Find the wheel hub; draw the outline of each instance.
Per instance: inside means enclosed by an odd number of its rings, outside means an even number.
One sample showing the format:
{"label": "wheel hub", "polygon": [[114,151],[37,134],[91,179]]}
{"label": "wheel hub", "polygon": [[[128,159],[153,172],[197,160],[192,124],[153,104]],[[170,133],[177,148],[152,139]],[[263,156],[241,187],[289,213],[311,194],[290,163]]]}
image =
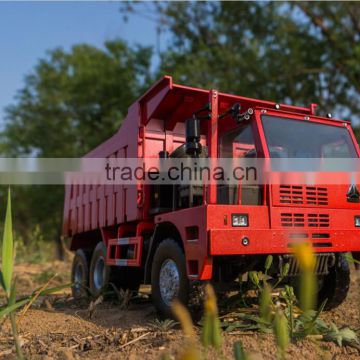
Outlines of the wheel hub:
{"label": "wheel hub", "polygon": [[104,285],[105,273],[105,262],[103,257],[99,257],[96,262],[95,264],[94,271],[94,287],[97,289],[95,290],[100,290],[102,289]]}
{"label": "wheel hub", "polygon": [[179,293],[180,283],[180,275],[176,263],[170,259],[165,260],[161,266],[159,278],[160,292],[162,299],[167,306],[171,306],[171,302],[177,297]]}

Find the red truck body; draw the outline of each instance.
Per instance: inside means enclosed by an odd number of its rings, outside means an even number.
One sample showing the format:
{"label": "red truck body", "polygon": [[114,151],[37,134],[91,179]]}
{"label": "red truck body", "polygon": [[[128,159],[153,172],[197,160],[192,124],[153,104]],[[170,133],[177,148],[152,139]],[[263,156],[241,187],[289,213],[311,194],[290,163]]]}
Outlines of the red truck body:
{"label": "red truck body", "polygon": [[[201,205],[158,213],[151,211],[151,187],[139,183],[138,185],[70,185],[66,187],[63,234],[71,239],[71,251],[83,248],[93,249],[100,240],[107,246],[107,266],[136,267],[142,270],[145,282],[150,282],[151,263],[157,244],[165,237],[176,237],[185,253],[187,277],[192,280],[211,280],[214,275],[214,262],[217,257],[275,254],[286,254],[290,252],[289,243],[299,236],[312,243],[316,253],[360,252],[360,230],[354,226],[354,217],[360,215],[360,203],[347,201],[346,195],[350,184],[338,185],[263,185],[260,203],[254,204],[219,204],[217,184],[209,184]],[[206,103],[210,103],[210,119],[201,125],[201,142],[207,146],[209,158],[219,158],[219,136],[237,126],[230,120],[219,121],[219,114],[238,102],[245,111],[250,108],[254,110],[251,120],[256,150],[259,157],[267,158],[271,157],[261,118],[262,114],[339,127],[347,129],[355,150],[355,156],[359,157],[359,150],[349,122],[316,116],[314,103],[309,108],[285,105],[279,106],[273,102],[254,99],[219,92],[215,90],[205,90],[174,84],[171,77],[165,76],[130,107],[121,127],[116,134],[89,153],[85,157],[108,158],[158,158],[161,151],[171,153],[185,142],[185,120]],[[245,228],[232,226],[231,219],[233,213],[246,213],[250,224]],[[123,249],[132,248],[130,259]],[[241,243],[244,237],[250,240],[246,247]]]}

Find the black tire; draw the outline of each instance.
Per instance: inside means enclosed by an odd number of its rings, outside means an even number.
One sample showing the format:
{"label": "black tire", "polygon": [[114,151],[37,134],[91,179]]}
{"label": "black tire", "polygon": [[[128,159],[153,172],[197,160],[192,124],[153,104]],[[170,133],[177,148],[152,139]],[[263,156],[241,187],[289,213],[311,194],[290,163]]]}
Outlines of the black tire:
{"label": "black tire", "polygon": [[89,251],[82,249],[78,249],[75,254],[72,265],[71,277],[71,281],[74,285],[72,287],[72,295],[75,299],[79,299],[83,297],[86,297],[87,293],[89,274],[89,267],[91,255]]}
{"label": "black tire", "polygon": [[324,277],[322,286],[318,294],[318,307],[327,299],[325,310],[330,310],[335,308],[339,306],[346,298],[349,289],[350,283],[350,268],[348,263],[346,259],[342,254],[338,254],[336,262],[334,266],[330,268],[329,274]]}
{"label": "black tire", "polygon": [[[182,249],[175,240],[169,238],[162,241],[157,248],[155,252],[152,264],[151,278],[152,296],[154,305],[160,316],[166,318],[173,318],[173,314],[171,308],[171,302],[176,299],[177,299],[186,306],[187,306],[189,298],[189,282],[187,277],[186,268],[185,256]],[[168,273],[173,274],[176,270],[178,277],[174,276],[179,281],[169,281],[169,294],[164,294],[164,288],[160,289],[160,272],[163,273],[162,277],[166,276],[166,269],[169,269]],[[171,275],[167,278],[174,280]]]}
{"label": "black tire", "polygon": [[106,265],[106,246],[103,242],[99,242],[95,248],[91,259],[89,275],[89,285],[92,296],[97,297],[106,291],[109,285],[110,277],[110,271],[111,271],[110,267]]}

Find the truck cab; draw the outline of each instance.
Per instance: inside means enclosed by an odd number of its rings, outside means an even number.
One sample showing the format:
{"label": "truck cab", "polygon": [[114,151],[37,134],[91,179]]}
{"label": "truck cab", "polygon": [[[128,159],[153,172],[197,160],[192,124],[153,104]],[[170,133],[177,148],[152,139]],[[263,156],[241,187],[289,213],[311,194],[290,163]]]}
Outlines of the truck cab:
{"label": "truck cab", "polygon": [[[327,299],[327,310],[337,306],[346,298],[350,281],[349,268],[344,256],[345,252],[357,253],[359,249],[359,231],[356,220],[360,215],[359,194],[355,184],[330,181],[326,184],[327,173],[312,174],[312,181],[292,179],[294,174],[288,172],[291,181],[280,181],[273,173],[265,183],[208,184],[201,203],[183,208],[173,208],[155,216],[156,229],[153,238],[157,238],[157,229],[164,229],[165,235],[159,237],[173,242],[170,248],[179,245],[183,254],[187,277],[190,282],[210,280],[222,284],[229,284],[251,270],[263,271],[266,258],[270,254],[274,256],[273,277],[279,276],[284,263],[289,263],[288,281],[296,280],[299,273],[299,266],[293,254],[293,248],[299,241],[310,244],[316,254],[316,265],[314,270],[319,280],[318,303]],[[209,108],[209,120],[201,121],[201,133],[206,138],[207,156],[211,159],[258,159],[266,163],[266,159],[290,164],[297,161],[303,166],[307,164],[307,159],[321,164],[321,159],[349,159],[358,158],[359,150],[349,122],[315,114],[315,104],[305,108],[284,105],[219,93],[212,90],[209,97],[213,102]],[[181,284],[175,280],[181,278],[181,272],[174,261],[169,272],[167,265],[158,265],[150,282],[180,284],[163,293],[171,300],[174,293],[181,294]],[[163,303],[161,289],[154,286],[159,295],[154,299],[160,312],[168,312],[168,307]],[[162,273],[166,280],[168,274],[172,274],[169,281],[161,281]],[[352,187],[357,195],[348,197]],[[238,113],[229,116],[235,107]],[[187,298],[183,296],[184,303]]]}

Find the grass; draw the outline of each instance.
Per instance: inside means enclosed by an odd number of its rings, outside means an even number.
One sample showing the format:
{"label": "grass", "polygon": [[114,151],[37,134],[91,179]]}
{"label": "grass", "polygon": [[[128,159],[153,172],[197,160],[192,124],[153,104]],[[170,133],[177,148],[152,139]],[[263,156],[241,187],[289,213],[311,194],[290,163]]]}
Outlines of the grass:
{"label": "grass", "polygon": [[[347,327],[339,328],[334,324],[326,324],[321,317],[325,302],[316,312],[314,308],[316,288],[315,276],[313,272],[315,257],[311,247],[302,244],[294,250],[300,265],[301,272],[299,302],[295,295],[293,288],[286,285],[282,291],[273,291],[285,278],[289,269],[287,264],[283,268],[280,276],[272,287],[267,282],[267,274],[272,264],[273,259],[271,255],[266,259],[264,272],[252,272],[248,275],[256,290],[258,299],[258,312],[254,314],[244,313],[235,314],[232,322],[223,321],[218,312],[217,302],[214,290],[209,284],[205,287],[204,314],[201,324],[200,336],[198,337],[187,309],[179,302],[174,303],[173,310],[182,327],[185,337],[185,344],[180,355],[180,359],[198,360],[207,358],[209,353],[215,351],[220,359],[226,358],[223,353],[224,333],[238,329],[268,333],[273,333],[278,351],[278,357],[284,360],[289,344],[307,338],[312,338],[317,340],[334,342],[339,346],[349,345],[354,346],[359,343],[356,333]],[[21,317],[38,297],[53,293],[72,285],[68,284],[52,288],[47,288],[55,275],[51,270],[38,274],[37,281],[46,283],[32,292],[30,296],[18,299],[16,295],[16,279],[13,275],[15,253],[11,209],[11,195],[9,189],[1,253],[0,284],[5,294],[5,304],[0,307],[0,318],[9,317],[11,324],[11,328],[18,359],[24,359],[19,339],[17,325],[18,309],[23,308]],[[236,341],[233,346],[233,355],[236,360],[250,359],[251,355],[246,353],[240,341]],[[173,320],[155,322],[150,326],[162,332],[167,332],[177,324]],[[131,293],[117,291],[120,307],[126,309],[132,297]],[[91,311],[95,311],[98,300],[96,300]],[[170,358],[164,355],[163,359]]]}
{"label": "grass", "polygon": [[173,320],[169,319],[162,320],[156,319],[155,320],[148,323],[149,327],[154,331],[157,331],[161,333],[166,333],[174,328],[177,324],[178,323]]}
{"label": "grass", "polygon": [[34,276],[34,279],[36,283],[45,283],[54,278],[54,277],[58,277],[58,275],[54,270],[50,269],[45,269],[45,270],[39,273]]}
{"label": "grass", "polygon": [[39,225],[36,225],[28,234],[25,241],[23,237],[14,232],[14,244],[15,254],[17,261],[22,263],[37,264],[41,264],[53,261],[57,259],[57,245],[55,241],[49,241],[45,238]]}
{"label": "grass", "polygon": [[25,306],[25,312],[38,297],[47,295],[61,290],[72,285],[68,284],[52,288],[48,288],[49,282],[38,289],[35,289],[31,295],[18,300],[16,298],[16,278],[13,277],[14,263],[14,243],[12,223],[11,202],[11,194],[9,188],[8,193],[8,197],[4,228],[1,256],[0,284],[5,293],[5,305],[0,307],[0,319],[6,316],[9,316],[11,324],[12,333],[14,340],[17,355],[17,359],[23,359],[25,358],[22,352],[20,341],[18,335],[16,319],[16,310]]}
{"label": "grass", "polygon": [[[1,280],[1,284],[6,294],[7,306],[4,310],[14,307],[19,303],[16,303],[16,279],[12,279],[13,273],[14,259],[13,252],[14,248],[13,243],[12,222],[11,209],[11,194],[9,188],[8,193],[8,200],[5,221],[4,228],[4,232],[2,246],[2,265],[0,275]],[[18,359],[24,359],[24,357],[21,350],[21,346],[17,332],[16,319],[14,310],[10,310],[9,313],[14,340]]]}

